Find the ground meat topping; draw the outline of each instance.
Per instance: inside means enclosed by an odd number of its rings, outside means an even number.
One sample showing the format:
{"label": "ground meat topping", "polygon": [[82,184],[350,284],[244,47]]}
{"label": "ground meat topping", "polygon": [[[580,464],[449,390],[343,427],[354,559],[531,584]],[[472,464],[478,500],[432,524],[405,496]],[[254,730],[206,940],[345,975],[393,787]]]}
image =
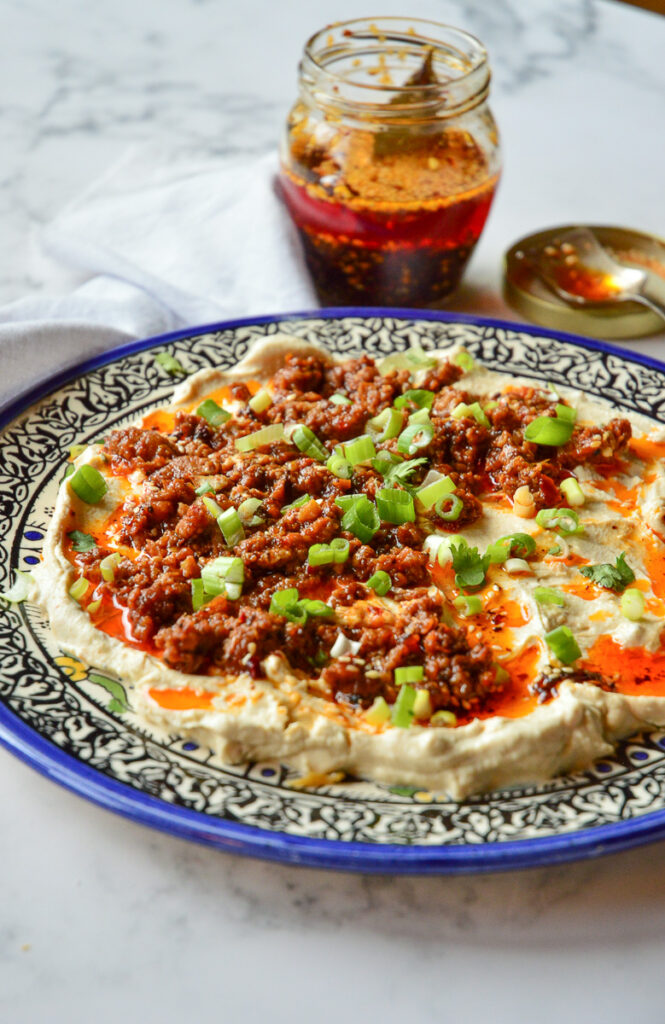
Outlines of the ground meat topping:
{"label": "ground meat topping", "polygon": [[[579,464],[612,461],[623,452],[632,434],[628,420],[614,419],[604,426],[576,425],[569,442],[558,449],[526,442],[524,428],[537,416],[554,415],[551,395],[537,388],[517,387],[495,396],[475,395],[454,386],[463,374],[459,366],[443,361],[420,377],[418,387],[426,397],[428,431],[413,453],[400,448],[397,433],[374,446],[394,467],[415,459],[392,481],[384,463],[370,458],[337,476],[324,457],[298,447],[289,436],[296,424],[305,424],[327,451],[344,454],[344,443],[367,432],[368,423],[414,386],[409,370],[384,372],[367,356],[336,363],[324,356],[289,354],[269,385],[273,402],[254,413],[249,386],[235,382],[229,390],[237,412],[219,428],[194,412],[178,411],[170,431],[129,427],[113,431],[101,450],[114,476],[133,476],[131,492],[96,548],[74,556],[103,601],[123,610],[130,642],[144,644],[174,668],[187,673],[263,677],[265,658],[276,653],[317,686],[315,692],[349,709],[366,709],[380,698],[393,705],[400,694],[394,670],[415,665],[423,673],[417,687],[429,696],[429,714],[441,710],[467,716],[482,709],[503,686],[490,647],[465,627],[436,586],[424,539],[432,532],[455,534],[483,516],[483,498],[505,500],[526,484],[537,508],[566,504],[558,486]],[[379,494],[389,486],[412,494],[430,480],[449,476],[459,508],[452,519],[446,502],[424,509],[414,498],[412,522],[377,522],[368,535],[356,533],[345,516],[344,497],[354,496],[378,509]],[[204,602],[194,596],[203,570],[217,559],[241,559],[244,576],[240,595],[206,593]],[[285,437],[251,451],[239,451],[235,440],[272,423],[285,425]],[[311,548],[335,541],[346,557],[311,565]],[[407,395],[395,417],[401,434],[416,410]],[[123,553],[109,580],[100,563],[116,545]],[[283,591],[297,592],[294,605],[281,615],[273,601]],[[389,593],[379,597],[369,584],[379,574],[390,581]],[[228,513],[236,529],[232,542],[221,524]],[[484,411],[474,416],[474,403]]]}

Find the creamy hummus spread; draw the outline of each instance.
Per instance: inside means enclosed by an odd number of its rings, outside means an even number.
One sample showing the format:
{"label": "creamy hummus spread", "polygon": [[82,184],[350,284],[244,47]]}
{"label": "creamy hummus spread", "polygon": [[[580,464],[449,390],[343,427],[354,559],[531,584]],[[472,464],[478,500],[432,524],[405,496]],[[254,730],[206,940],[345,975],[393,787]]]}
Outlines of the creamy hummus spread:
{"label": "creamy hummus spread", "polygon": [[230,371],[204,370],[177,387],[172,405],[80,452],[62,485],[36,577],[36,594],[62,647],[127,684],[132,705],[145,722],[206,744],[226,763],[280,759],[306,774],[334,772],[450,793],[455,798],[582,769],[611,752],[617,740],[645,727],[665,725],[665,652],[661,639],[665,609],[665,427],[577,392],[491,371],[457,350],[392,356],[377,368],[371,359],[344,360],[292,338],[273,335]]}

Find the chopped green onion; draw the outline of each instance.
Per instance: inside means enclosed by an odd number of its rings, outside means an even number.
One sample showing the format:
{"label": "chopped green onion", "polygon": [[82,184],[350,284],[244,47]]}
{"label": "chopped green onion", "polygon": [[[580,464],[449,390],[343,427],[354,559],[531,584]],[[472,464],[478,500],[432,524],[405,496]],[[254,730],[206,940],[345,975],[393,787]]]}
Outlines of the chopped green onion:
{"label": "chopped green onion", "polygon": [[394,679],[395,685],[401,685],[405,683],[418,682],[424,680],[424,667],[419,665],[417,666],[407,666],[399,667],[394,670]]}
{"label": "chopped green onion", "polygon": [[155,362],[161,366],[169,375],[187,375],[187,372],[182,365],[179,360],[167,352],[161,352],[155,356]]}
{"label": "chopped green onion", "polygon": [[229,586],[233,587],[233,592],[244,583],[244,564],[241,558],[229,556],[220,556],[203,567],[201,571],[201,576],[205,594],[213,597],[225,594],[231,598],[233,593],[229,593]]}
{"label": "chopped green onion", "polygon": [[464,349],[461,349],[452,357],[451,362],[456,365],[461,367],[466,372],[472,371],[475,367],[475,362],[472,356]]}
{"label": "chopped green onion", "polygon": [[434,392],[426,389],[412,389],[405,392],[394,400],[394,407],[397,409],[407,408],[411,405],[419,409],[431,409],[435,396]]}
{"label": "chopped green onion", "polygon": [[202,502],[213,519],[217,519],[221,516],[222,510],[215,500],[206,494],[202,495]]}
{"label": "chopped green onion", "polygon": [[284,440],[284,426],[280,423],[274,423],[260,429],[247,435],[240,437],[235,440],[235,446],[238,451],[243,452],[247,452],[255,450],[263,446],[279,442]]}
{"label": "chopped green onion", "polygon": [[536,551],[536,542],[530,535],[522,533],[516,533],[514,534],[503,536],[488,546],[487,553],[490,557],[490,564],[503,564],[513,553],[519,557],[528,557]]}
{"label": "chopped green onion", "polygon": [[110,583],[114,581],[116,568],[122,559],[122,555],[118,552],[113,552],[100,561],[100,571],[104,581]]}
{"label": "chopped green onion", "polygon": [[548,645],[554,654],[563,664],[567,665],[571,664],[576,660],[581,657],[582,652],[571,630],[568,626],[562,625],[545,634],[545,639]]}
{"label": "chopped green onion", "polygon": [[295,618],[291,618],[292,611],[298,609],[299,594],[297,588],[287,588],[275,591],[272,596],[269,610],[271,613],[281,615],[289,618],[293,621],[302,620],[306,619],[306,611],[297,612]]}
{"label": "chopped green onion", "polygon": [[251,497],[242,501],[238,507],[238,514],[243,524],[250,526],[260,525],[264,520],[255,514],[262,503],[261,498]]}
{"label": "chopped green onion", "polygon": [[560,485],[560,489],[570,506],[580,507],[584,505],[585,501],[585,496],[577,480],[572,476],[563,480]]}
{"label": "chopped green onion", "polygon": [[445,521],[449,521],[453,522],[458,520],[463,510],[463,501],[455,494],[450,494],[438,500],[434,506],[436,514]]}
{"label": "chopped green onion", "polygon": [[474,418],[479,425],[489,428],[490,424],[485,412],[477,401],[468,405],[464,403],[460,403],[453,409],[451,414],[454,419],[469,418]]}
{"label": "chopped green onion", "polygon": [[352,465],[346,460],[342,454],[334,452],[326,462],[326,468],[335,476],[341,479],[349,479],[352,475]]}
{"label": "chopped green onion", "polygon": [[429,692],[425,689],[421,689],[416,691],[416,698],[414,702],[413,708],[414,718],[422,720],[427,720],[431,717],[432,711],[432,706]]}
{"label": "chopped green onion", "polygon": [[191,579],[191,587],[192,609],[196,612],[212,599],[212,595],[205,593],[203,578]]}
{"label": "chopped green onion", "polygon": [[414,716],[414,706],[416,698],[416,690],[410,685],[404,684],[400,689],[395,703],[392,708],[391,716],[392,724],[397,727],[402,728],[407,728],[411,726]]}
{"label": "chopped green onion", "polygon": [[438,363],[437,357],[427,353],[420,345],[419,343],[414,341],[411,345],[410,349],[405,353],[408,363],[413,366],[419,369],[432,369],[436,367]]}
{"label": "chopped green onion", "polygon": [[308,616],[319,617],[332,617],[335,613],[333,608],[321,600],[309,599],[305,598],[300,600],[299,604],[306,612]]}
{"label": "chopped green onion", "polygon": [[75,473],[76,469],[75,465],[73,463],[69,463],[66,467],[62,479],[64,480],[68,479],[71,475]]}
{"label": "chopped green onion", "polygon": [[430,509],[436,502],[455,491],[455,485],[449,476],[439,474],[438,477],[416,491],[415,497],[419,504],[426,510]]}
{"label": "chopped green onion", "polygon": [[383,570],[377,570],[366,582],[366,586],[374,590],[378,596],[384,596],[389,592],[392,587],[392,581],[390,575]]}
{"label": "chopped green onion", "polygon": [[333,404],[340,405],[349,405],[353,402],[346,396],[340,393],[334,393],[329,399]]}
{"label": "chopped green onion", "polygon": [[330,453],[319,440],[311,429],[305,425],[299,424],[293,431],[291,435],[291,441],[307,456],[321,462],[325,462],[329,459]]}
{"label": "chopped green onion", "polygon": [[564,536],[581,534],[584,530],[584,526],[579,523],[579,517],[578,513],[571,509],[563,508],[549,508],[542,509],[537,513],[536,520],[537,524],[543,528],[556,531]]}
{"label": "chopped green onion", "polygon": [[102,603],[101,599],[97,599],[86,606],[86,610],[89,615],[95,614],[100,608]]}
{"label": "chopped green onion", "polygon": [[272,404],[273,400],[270,392],[266,389],[261,389],[248,401],[248,406],[254,413],[259,414],[269,408]]}
{"label": "chopped green onion", "polygon": [[507,572],[512,573],[521,572],[532,573],[532,568],[526,560],[521,558],[509,558],[505,563],[504,567]]}
{"label": "chopped green onion", "polygon": [[400,432],[402,428],[403,416],[396,408],[388,407],[375,417],[369,420],[366,425],[367,431],[374,435],[379,442],[385,441],[397,436]]}
{"label": "chopped green onion", "polygon": [[347,561],[350,553],[350,544],[345,538],[334,538],[330,543],[330,549],[333,551],[334,559],[335,564],[342,564]]}
{"label": "chopped green onion", "polygon": [[195,494],[198,496],[202,496],[210,493],[214,493],[214,488],[209,480],[204,480],[195,490]]}
{"label": "chopped green onion", "polygon": [[376,492],[376,504],[379,515],[382,521],[397,524],[415,521],[414,497],[407,491],[388,488],[382,488]]}
{"label": "chopped green onion", "polygon": [[196,410],[196,414],[206,420],[211,426],[218,427],[232,418],[231,413],[220,406],[217,402],[212,399],[208,398],[199,405]]}
{"label": "chopped green onion", "polygon": [[68,593],[72,598],[78,602],[80,602],[83,597],[89,589],[90,585],[89,581],[81,577],[76,580],[69,589]]}
{"label": "chopped green onion", "polygon": [[556,545],[547,550],[549,555],[557,556],[562,554],[563,549],[561,545]]}
{"label": "chopped green onion", "polygon": [[6,591],[0,592],[0,596],[6,601],[10,603],[21,603],[27,598],[33,578],[32,574],[15,569],[15,582]]}
{"label": "chopped green onion", "polygon": [[376,449],[373,440],[369,435],[365,434],[343,444],[343,451],[346,459],[352,467],[363,462],[367,462],[376,456]]}
{"label": "chopped green onion", "polygon": [[87,444],[77,444],[69,447],[69,454],[71,459],[74,460],[80,456],[84,452],[88,446]]}
{"label": "chopped green onion", "polygon": [[540,445],[558,447],[566,444],[571,438],[575,424],[568,419],[555,418],[546,416],[540,416],[527,425],[524,436],[527,441]]}
{"label": "chopped green onion", "polygon": [[429,423],[416,423],[412,424],[408,424],[399,436],[397,444],[398,450],[407,454],[413,455],[420,449],[428,447],[434,436],[434,427]]}
{"label": "chopped green onion", "polygon": [[557,404],[555,409],[557,417],[561,420],[568,421],[572,423],[575,423],[577,416],[577,411],[569,406],[562,404]]}
{"label": "chopped green onion", "polygon": [[380,527],[380,517],[374,504],[364,495],[341,496],[334,501],[344,512],[341,522],[342,529],[352,533],[364,543],[368,543]]}
{"label": "chopped green onion", "polygon": [[460,595],[454,599],[453,604],[464,616],[469,617],[477,614],[481,612],[483,607],[481,599],[475,595]]}
{"label": "chopped green onion", "polygon": [[309,546],[308,555],[308,564],[315,567],[334,563],[335,559],[333,550],[329,545],[320,543]]}
{"label": "chopped green onion", "polygon": [[364,717],[371,725],[380,725],[388,721],[391,716],[390,707],[382,696],[377,696],[370,708],[364,712]]}
{"label": "chopped green onion", "polygon": [[564,606],[565,602],[565,598],[561,592],[555,588],[541,587],[536,587],[533,592],[534,597],[537,602],[541,604],[553,604],[559,606]]}
{"label": "chopped green onion", "polygon": [[84,464],[77,469],[69,479],[69,485],[77,496],[87,504],[97,504],[107,492],[107,484],[99,471],[89,464]]}
{"label": "chopped green onion", "polygon": [[457,723],[457,718],[455,714],[448,710],[441,709],[437,711],[431,716],[430,725],[449,727],[454,727]]}
{"label": "chopped green onion", "polygon": [[303,506],[313,499],[311,497],[307,492],[289,504],[282,506],[280,513],[282,515],[289,511],[299,508]]}
{"label": "chopped green onion", "polygon": [[237,600],[240,598],[242,591],[242,585],[229,582],[226,582],[225,586],[226,592],[226,596],[231,600]]}
{"label": "chopped green onion", "polygon": [[73,550],[80,553],[86,552],[95,548],[96,544],[94,538],[90,535],[81,531],[75,530],[66,535],[71,542]]}
{"label": "chopped green onion", "polygon": [[430,416],[428,408],[421,408],[410,414],[408,420],[409,425],[426,423],[424,424],[430,424]]}
{"label": "chopped green onion", "polygon": [[621,614],[630,621],[638,621],[642,618],[645,608],[645,600],[644,595],[638,588],[628,588],[622,595],[620,601]]}
{"label": "chopped green onion", "polygon": [[217,517],[217,522],[224,537],[226,543],[228,547],[233,547],[245,538],[245,533],[243,525],[237,510],[233,508],[228,508]]}

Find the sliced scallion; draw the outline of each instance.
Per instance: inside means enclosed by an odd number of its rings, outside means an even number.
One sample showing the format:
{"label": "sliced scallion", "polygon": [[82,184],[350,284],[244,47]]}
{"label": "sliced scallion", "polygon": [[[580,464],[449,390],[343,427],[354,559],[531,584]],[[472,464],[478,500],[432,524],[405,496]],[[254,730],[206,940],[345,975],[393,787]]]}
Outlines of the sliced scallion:
{"label": "sliced scallion", "polygon": [[435,712],[431,717],[430,724],[435,726],[452,727],[456,726],[457,722],[457,718],[455,714],[448,710],[442,709]]}
{"label": "sliced scallion", "polygon": [[573,476],[563,480],[560,485],[560,489],[567,501],[569,505],[576,507],[582,507],[585,503],[585,495],[577,480]]}
{"label": "sliced scallion", "polygon": [[389,720],[391,716],[390,707],[382,696],[376,696],[373,703],[364,713],[364,719],[373,725],[379,725],[383,724]]}
{"label": "sliced scallion", "polygon": [[222,514],[222,510],[215,500],[205,493],[202,497],[202,501],[207,510],[212,518],[217,519]]}
{"label": "sliced scallion", "polygon": [[122,555],[118,552],[113,552],[100,561],[100,572],[104,581],[110,583],[114,581],[115,575],[115,570],[117,566],[122,559]]}
{"label": "sliced scallion", "polygon": [[203,581],[201,578],[191,579],[191,590],[192,608],[195,613],[197,611],[211,600],[212,595],[206,594]]}
{"label": "sliced scallion", "polygon": [[342,529],[352,533],[364,543],[368,543],[380,527],[380,517],[374,505],[364,494],[338,497],[335,502],[344,512],[341,522]]}
{"label": "sliced scallion", "polygon": [[203,567],[201,571],[201,577],[205,594],[211,597],[222,595],[232,596],[228,589],[230,585],[234,591],[244,583],[244,564],[241,558],[230,556],[220,556]]}
{"label": "sliced scallion", "polygon": [[337,405],[349,405],[353,402],[346,396],[340,393],[335,393],[331,395],[329,401]]}
{"label": "sliced scallion", "polygon": [[272,596],[269,611],[273,614],[279,615],[286,618],[290,621],[300,624],[304,624],[307,619],[307,610],[300,604],[298,590],[295,588],[286,588],[286,589],[275,591]]}
{"label": "sliced scallion", "polygon": [[266,389],[261,389],[255,393],[247,404],[254,413],[259,414],[269,408],[272,404],[273,400],[270,392]]}
{"label": "sliced scallion", "polygon": [[376,450],[374,442],[370,436],[366,434],[358,437],[350,441],[344,443],[343,448],[344,456],[352,467],[361,463],[367,462],[376,456]]}
{"label": "sliced scallion", "polygon": [[102,604],[101,599],[97,599],[86,606],[86,610],[89,615],[94,615],[98,611]]}
{"label": "sliced scallion", "polygon": [[434,436],[434,428],[431,423],[409,423],[399,436],[397,444],[398,450],[407,454],[413,455],[420,450],[429,446]]}
{"label": "sliced scallion", "polygon": [[291,441],[307,456],[321,462],[326,462],[330,456],[330,452],[323,445],[310,428],[303,424],[298,424],[291,434]]}
{"label": "sliced scallion", "polygon": [[427,720],[431,717],[432,711],[432,706],[429,691],[425,689],[420,689],[416,691],[416,698],[414,702],[413,708],[414,718],[421,720]]}
{"label": "sliced scallion", "polygon": [[636,588],[630,588],[625,590],[620,599],[620,606],[622,615],[629,620],[635,622],[640,620],[644,614],[645,606],[645,598],[643,592]]}
{"label": "sliced scallion", "polygon": [[309,494],[304,494],[289,504],[282,506],[280,513],[282,515],[292,510],[299,508],[303,506],[313,499]]}
{"label": "sliced scallion", "polygon": [[334,452],[326,462],[326,468],[335,476],[341,479],[348,479],[352,476],[353,468],[350,462],[340,453]]}
{"label": "sliced scallion", "polygon": [[435,396],[434,392],[426,389],[412,389],[405,392],[394,400],[394,407],[397,409],[407,408],[411,406],[420,409],[431,409]]}
{"label": "sliced scallion", "polygon": [[171,376],[182,375],[187,375],[187,372],[178,359],[167,352],[161,352],[155,356],[155,362],[159,365]]}
{"label": "sliced scallion", "polygon": [[532,593],[536,601],[541,604],[551,604],[561,606],[565,606],[565,599],[563,594],[558,590],[554,588],[544,587],[536,587]]}
{"label": "sliced scallion", "polygon": [[247,435],[240,437],[235,440],[235,446],[238,451],[243,452],[249,452],[270,444],[277,443],[284,440],[284,426],[280,423],[274,423],[260,429]]}
{"label": "sliced scallion", "polygon": [[490,423],[486,415],[479,402],[476,401],[470,404],[460,403],[453,409],[451,415],[453,419],[471,418],[475,419],[478,424],[485,427],[490,427]]}
{"label": "sliced scallion", "polygon": [[308,616],[317,617],[333,617],[335,613],[333,608],[321,600],[304,598],[300,600],[299,604],[305,611]]}
{"label": "sliced scallion", "polygon": [[460,613],[467,617],[475,615],[482,612],[483,607],[481,599],[475,595],[460,595],[454,599],[453,603]]}
{"label": "sliced scallion", "polygon": [[30,573],[26,573],[17,569],[14,570],[15,576],[14,582],[7,590],[0,592],[0,596],[6,601],[10,603],[21,603],[27,598],[33,578]]}
{"label": "sliced scallion", "polygon": [[221,425],[231,419],[231,413],[220,406],[217,402],[210,398],[208,398],[199,405],[196,410],[196,414],[206,420],[212,426],[216,427]]}
{"label": "sliced scallion", "polygon": [[446,475],[439,475],[438,477],[416,491],[415,497],[419,504],[426,510],[430,509],[436,502],[448,496],[455,491],[455,485],[450,477]]}
{"label": "sliced scallion", "polygon": [[90,587],[89,581],[82,577],[76,580],[69,588],[68,593],[75,601],[80,602]]}
{"label": "sliced scallion", "polygon": [[334,553],[330,545],[319,543],[310,546],[308,550],[308,564],[315,567],[334,563]]}
{"label": "sliced scallion", "polygon": [[578,513],[571,509],[563,508],[548,508],[539,510],[536,516],[536,521],[538,525],[546,529],[552,530],[557,532],[564,536],[581,534],[584,530],[584,526],[580,524]]}
{"label": "sliced scallion", "polygon": [[490,557],[490,564],[502,564],[512,555],[522,558],[527,558],[536,551],[536,542],[530,535],[522,533],[516,533],[504,536],[489,545],[487,553]]}
{"label": "sliced scallion", "polygon": [[256,497],[250,497],[242,501],[238,507],[238,514],[243,525],[251,526],[260,525],[263,521],[262,517],[256,515],[257,510],[259,509],[262,503],[261,499]]}
{"label": "sliced scallion", "polygon": [[388,488],[382,488],[376,492],[376,504],[379,515],[382,521],[397,524],[415,521],[415,510],[413,497],[408,491]]}
{"label": "sliced scallion", "polygon": [[571,437],[574,429],[574,423],[568,419],[540,416],[527,425],[524,436],[527,441],[540,445],[557,447],[567,444]]}
{"label": "sliced scallion", "polygon": [[457,494],[452,493],[445,496],[435,502],[434,509],[438,517],[446,521],[454,522],[459,519],[463,509],[463,503]]}
{"label": "sliced scallion", "polygon": [[195,494],[198,496],[202,496],[206,494],[214,493],[214,488],[209,480],[203,480],[199,486],[195,490]]}
{"label": "sliced scallion", "polygon": [[400,432],[402,427],[403,417],[399,410],[392,407],[388,407],[375,417],[369,420],[366,425],[366,429],[370,434],[374,435],[379,442],[385,441],[397,436]]}
{"label": "sliced scallion", "polygon": [[532,568],[526,560],[521,558],[508,558],[504,564],[505,570],[510,573],[532,573]]}
{"label": "sliced scallion", "polygon": [[572,407],[559,403],[555,408],[557,418],[574,423],[575,423],[577,416],[577,411]]}
{"label": "sliced scallion", "polygon": [[459,366],[466,372],[471,372],[475,367],[475,363],[473,358],[465,349],[461,349],[452,357],[451,362],[455,365]]}
{"label": "sliced scallion", "polygon": [[378,596],[384,596],[389,592],[392,587],[392,581],[390,575],[383,570],[377,570],[366,582],[366,586],[374,590]]}
{"label": "sliced scallion", "polygon": [[83,464],[69,478],[69,485],[77,496],[87,504],[96,504],[103,498],[107,491],[107,484],[100,472],[89,464]]}
{"label": "sliced scallion", "polygon": [[392,724],[396,727],[403,728],[407,728],[411,726],[414,716],[414,706],[416,698],[416,692],[415,688],[406,682],[400,689],[395,703],[392,708],[391,716]]}
{"label": "sliced scallion", "polygon": [[342,564],[346,562],[350,553],[350,544],[346,539],[337,537],[330,541],[330,549],[333,551],[334,559],[335,564]]}
{"label": "sliced scallion", "polygon": [[74,460],[80,456],[84,452],[88,446],[87,444],[75,444],[69,448],[70,459]]}
{"label": "sliced scallion", "polygon": [[548,645],[556,657],[564,664],[571,664],[576,660],[581,657],[581,650],[571,630],[568,626],[562,625],[545,634],[545,639]]}
{"label": "sliced scallion", "polygon": [[246,537],[243,524],[237,511],[235,508],[228,508],[217,517],[217,522],[224,537],[226,543],[228,547],[233,547]]}
{"label": "sliced scallion", "polygon": [[401,685],[406,683],[419,682],[424,679],[424,666],[416,665],[418,666],[407,666],[399,667],[394,670],[394,679],[395,685]]}

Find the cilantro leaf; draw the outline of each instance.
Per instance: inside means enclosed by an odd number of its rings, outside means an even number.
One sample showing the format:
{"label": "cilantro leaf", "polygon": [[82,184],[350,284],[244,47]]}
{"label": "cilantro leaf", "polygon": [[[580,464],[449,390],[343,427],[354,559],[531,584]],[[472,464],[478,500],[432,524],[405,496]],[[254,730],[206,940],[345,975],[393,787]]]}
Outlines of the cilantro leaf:
{"label": "cilantro leaf", "polygon": [[395,464],[388,470],[384,476],[385,484],[406,484],[419,465],[426,463],[427,459],[423,457],[408,460]]}
{"label": "cilantro leaf", "polygon": [[86,533],[76,530],[74,530],[67,535],[72,543],[72,546],[75,551],[81,553],[89,551],[97,546],[93,537]]}
{"label": "cilantro leaf", "polygon": [[615,565],[608,563],[580,567],[580,573],[602,587],[622,594],[627,586],[635,580],[635,574],[625,560],[625,551],[617,557]]}
{"label": "cilantro leaf", "polygon": [[477,547],[470,548],[464,541],[457,544],[450,544],[450,548],[453,558],[453,567],[456,573],[455,582],[460,589],[475,588],[480,586],[484,583],[486,573],[490,563],[490,554],[481,556]]}

